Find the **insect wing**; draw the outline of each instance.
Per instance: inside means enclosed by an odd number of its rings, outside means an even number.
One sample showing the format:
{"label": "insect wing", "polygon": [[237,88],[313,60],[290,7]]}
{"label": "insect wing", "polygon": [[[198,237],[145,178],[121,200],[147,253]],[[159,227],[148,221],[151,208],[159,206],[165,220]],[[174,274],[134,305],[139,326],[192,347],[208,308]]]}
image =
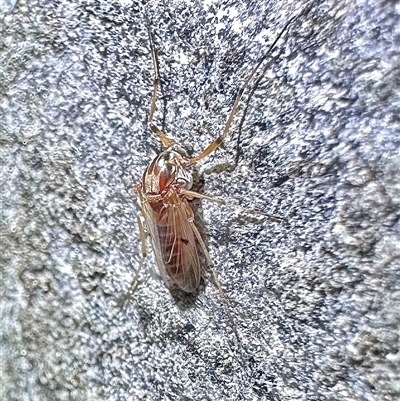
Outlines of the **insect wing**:
{"label": "insect wing", "polygon": [[136,189],[139,195],[140,202],[141,206],[141,213],[145,223],[145,228],[147,233],[149,234],[153,251],[159,271],[166,285],[168,280],[166,274],[160,242],[157,224],[156,216],[148,201],[140,188],[137,187]]}
{"label": "insect wing", "polygon": [[174,282],[183,290],[187,292],[193,292],[198,288],[201,276],[201,268],[194,234],[188,219],[193,213],[188,204],[180,199],[176,194],[171,198],[169,202],[165,202],[159,213],[154,211],[140,188],[136,187],[139,196],[142,214],[145,224],[145,228],[150,237],[152,247],[160,274],[167,285],[170,280]]}
{"label": "insect wing", "polygon": [[165,207],[164,212],[163,220],[158,226],[160,237],[159,235],[162,252],[164,256],[165,267],[168,275],[180,288],[186,292],[192,292],[196,290],[200,284],[201,272],[201,267],[197,249],[196,239],[189,219],[193,219],[193,212],[186,200],[183,200],[175,194],[172,198],[172,202]]}

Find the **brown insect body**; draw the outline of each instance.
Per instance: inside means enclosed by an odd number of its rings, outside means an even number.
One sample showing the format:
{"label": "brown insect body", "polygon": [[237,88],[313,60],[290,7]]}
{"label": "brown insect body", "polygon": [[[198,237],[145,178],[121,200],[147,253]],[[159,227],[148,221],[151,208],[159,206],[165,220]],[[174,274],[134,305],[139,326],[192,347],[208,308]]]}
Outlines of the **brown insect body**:
{"label": "brown insect body", "polygon": [[195,236],[192,227],[194,214],[188,202],[187,196],[181,190],[190,190],[192,186],[192,174],[188,169],[190,160],[176,150],[170,148],[155,157],[143,175],[141,183],[135,187],[140,196],[145,217],[146,227],[150,234],[152,241],[152,245],[160,272],[167,283],[171,281],[175,283],[186,292],[193,292],[198,288],[201,276],[201,271]]}

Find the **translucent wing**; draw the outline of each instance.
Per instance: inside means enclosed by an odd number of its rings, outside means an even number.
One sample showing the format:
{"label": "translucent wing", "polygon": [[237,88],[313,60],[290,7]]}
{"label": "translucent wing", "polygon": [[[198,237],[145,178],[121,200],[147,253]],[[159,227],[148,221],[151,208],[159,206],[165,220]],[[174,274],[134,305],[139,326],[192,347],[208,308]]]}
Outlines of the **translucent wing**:
{"label": "translucent wing", "polygon": [[193,218],[193,213],[189,205],[175,193],[167,199],[163,198],[163,204],[158,212],[154,211],[140,187],[137,187],[146,229],[151,238],[151,242],[158,268],[165,282],[172,281],[176,283],[180,288],[186,292],[193,292],[198,288],[201,276],[201,268],[196,244],[195,235],[189,222],[189,218]]}
{"label": "translucent wing", "polygon": [[175,192],[170,198],[171,202],[166,204],[162,212],[163,214],[158,226],[160,242],[166,271],[168,275],[180,288],[186,292],[192,292],[196,290],[200,284],[201,274],[201,268],[195,236],[189,220],[193,219],[193,212],[185,199],[181,199]]}
{"label": "translucent wing", "polygon": [[142,191],[141,187],[139,185],[135,188],[138,193],[141,207],[141,212],[144,220],[144,224],[146,231],[150,236],[151,244],[158,268],[163,279],[167,285],[168,280],[166,275],[164,263],[160,243],[158,232],[156,216],[148,201]]}

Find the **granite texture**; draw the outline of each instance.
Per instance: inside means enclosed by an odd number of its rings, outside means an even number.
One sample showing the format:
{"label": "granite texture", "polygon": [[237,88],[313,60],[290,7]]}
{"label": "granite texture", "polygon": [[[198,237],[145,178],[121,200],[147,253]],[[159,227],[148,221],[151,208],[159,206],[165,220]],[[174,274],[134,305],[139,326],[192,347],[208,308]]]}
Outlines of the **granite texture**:
{"label": "granite texture", "polygon": [[[400,3],[393,1],[263,1],[145,2],[93,0],[0,0],[1,304],[1,399],[6,401],[111,400],[222,400],[386,400],[400,400],[400,221],[400,37]],[[198,206],[197,221],[225,295],[221,296],[207,267],[198,293],[191,296],[168,290],[159,278],[151,251],[139,274],[138,286],[125,308],[121,306],[141,261],[141,243],[136,221],[138,207],[133,187],[161,146],[146,126],[154,76],[146,23],[147,17],[158,54],[162,84],[155,121],[190,154],[196,154],[221,133],[240,85],[292,15],[298,15],[263,66],[251,98],[245,94],[230,135],[220,149],[196,166],[197,190],[229,201],[226,206],[204,201]],[[283,218],[281,222],[267,217],[265,213]]]}

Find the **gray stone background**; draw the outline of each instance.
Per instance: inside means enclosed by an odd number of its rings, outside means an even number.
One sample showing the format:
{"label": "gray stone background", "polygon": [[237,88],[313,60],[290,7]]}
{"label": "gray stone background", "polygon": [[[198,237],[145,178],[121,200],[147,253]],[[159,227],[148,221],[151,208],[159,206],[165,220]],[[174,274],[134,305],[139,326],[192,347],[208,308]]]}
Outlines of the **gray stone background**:
{"label": "gray stone background", "polygon": [[[146,2],[93,0],[0,0],[1,284],[1,400],[400,400],[400,269],[399,209],[400,195],[400,91],[400,4],[395,1],[304,1],[152,1]],[[190,153],[197,153],[220,134],[239,87],[290,17],[302,11],[264,65],[266,69],[251,99],[244,97],[231,133],[222,147],[196,167],[203,192],[242,206],[238,208],[205,202],[198,209],[198,222],[226,297],[221,297],[207,268],[198,295],[190,297],[169,291],[157,276],[151,251],[140,274],[139,286],[125,309],[120,307],[139,266],[141,248],[136,219],[138,208],[132,187],[161,146],[146,127],[153,77],[145,14],[153,31],[163,85],[155,121]],[[279,223],[249,210],[258,210],[287,219]],[[247,114],[240,127],[240,120],[247,105]]]}

